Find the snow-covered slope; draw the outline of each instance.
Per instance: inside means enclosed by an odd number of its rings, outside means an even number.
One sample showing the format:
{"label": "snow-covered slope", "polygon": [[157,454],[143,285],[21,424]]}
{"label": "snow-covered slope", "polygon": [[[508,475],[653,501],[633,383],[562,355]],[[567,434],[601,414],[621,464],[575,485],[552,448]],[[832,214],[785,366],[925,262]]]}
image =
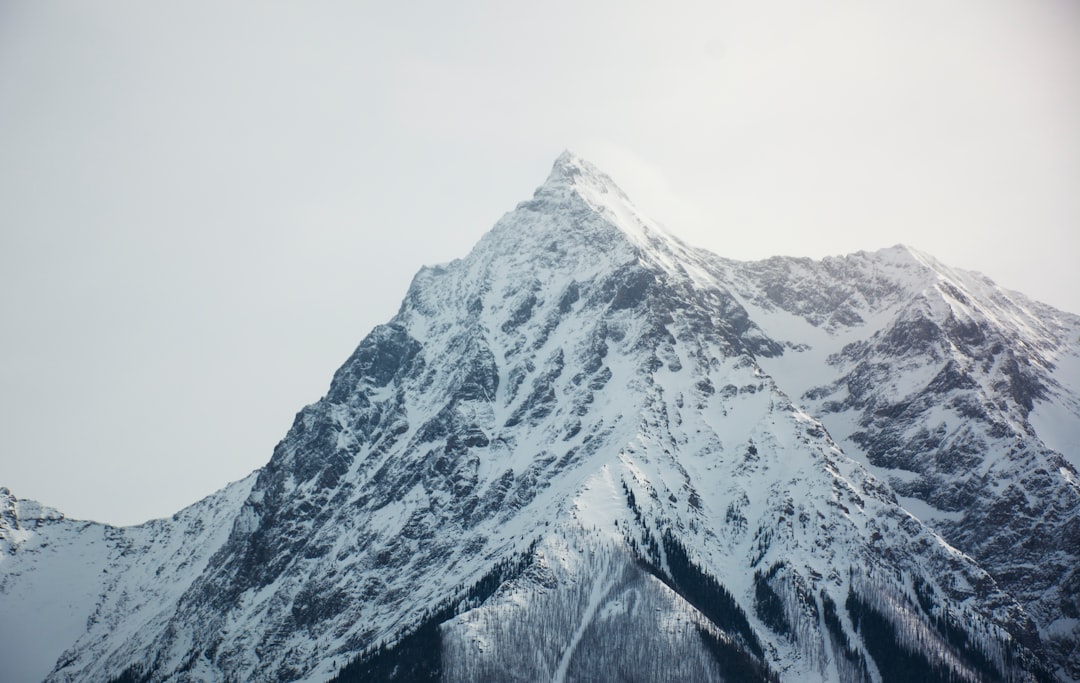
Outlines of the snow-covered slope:
{"label": "snow-covered slope", "polygon": [[848,453],[890,484],[904,505],[986,568],[1004,588],[1020,600],[1039,625],[1046,644],[1080,677],[1080,500],[1075,472],[1080,461],[1080,403],[1077,399],[1080,359],[1080,319],[1001,289],[981,275],[948,268],[927,255],[903,246],[868,254],[863,253],[821,261],[776,259],[750,264],[716,262],[744,305],[772,337],[789,345],[808,343],[777,359],[761,359],[764,366],[802,406],[820,419]]}
{"label": "snow-covered slope", "polygon": [[[72,595],[65,640],[37,657],[31,673],[59,654],[47,680],[387,680],[898,680],[899,671],[918,680],[1077,679],[1069,655],[1075,643],[1076,468],[1059,452],[1075,432],[1077,385],[1066,369],[1075,353],[1078,321],[903,248],[818,262],[789,259],[740,264],[685,245],[642,216],[611,180],[579,158],[564,153],[534,197],[503,217],[464,259],[419,271],[396,317],[372,331],[336,374],[324,399],[303,409],[266,466],[250,478],[168,520],[122,531],[61,520],[36,532],[52,556],[31,548],[23,521],[0,527],[0,609],[46,602],[52,580],[30,580],[39,567],[67,567],[82,552],[92,572],[123,570],[123,580],[97,579],[62,589]],[[1001,553],[1023,526],[1039,542],[1010,557]],[[1027,584],[1021,563],[1041,563]],[[1044,443],[1040,420],[1057,426]],[[1010,512],[1018,490],[1029,504]]]}
{"label": "snow-covered slope", "polygon": [[134,527],[118,528],[91,522],[69,520],[60,513],[30,500],[19,500],[6,489],[0,487],[0,680],[12,683],[44,680],[65,650],[80,638],[100,641],[105,652],[160,626],[161,617],[174,611],[177,599],[206,565],[208,558],[219,548],[256,476],[252,475],[172,516]]}
{"label": "snow-covered slope", "polygon": [[103,526],[66,520],[60,513],[31,501],[18,500],[6,489],[0,489],[0,594],[3,606],[0,621],[0,659],[4,681],[40,681],[47,675],[63,650],[85,632],[87,620],[104,588],[111,529]]}

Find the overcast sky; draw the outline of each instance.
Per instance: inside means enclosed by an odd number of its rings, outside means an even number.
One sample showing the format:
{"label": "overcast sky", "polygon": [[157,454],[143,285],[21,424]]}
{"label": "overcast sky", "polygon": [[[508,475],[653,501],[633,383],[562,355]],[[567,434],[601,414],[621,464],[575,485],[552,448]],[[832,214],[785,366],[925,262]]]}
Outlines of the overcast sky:
{"label": "overcast sky", "polygon": [[1072,0],[906,0],[902,2],[464,2],[448,3],[0,0],[0,484],[76,516],[124,525],[170,514],[264,464],[299,408],[323,395],[333,372],[370,328],[392,316],[417,268],[462,256],[493,223],[544,180],[557,154],[569,147],[607,171],[647,213],[690,242],[731,258],[749,259],[781,254],[818,257],[906,243],[1059,307],[1080,313],[1080,4]]}

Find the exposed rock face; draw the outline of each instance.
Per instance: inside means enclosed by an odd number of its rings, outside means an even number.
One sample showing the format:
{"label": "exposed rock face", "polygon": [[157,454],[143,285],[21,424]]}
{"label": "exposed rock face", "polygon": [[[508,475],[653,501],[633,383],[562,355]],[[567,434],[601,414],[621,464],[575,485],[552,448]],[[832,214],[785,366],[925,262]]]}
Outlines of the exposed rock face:
{"label": "exposed rock face", "polygon": [[[1060,449],[1080,427],[1076,377],[1061,369],[1076,357],[1080,321],[902,248],[816,262],[799,258],[738,264],[686,246],[642,217],[610,179],[580,159],[565,154],[533,197],[505,216],[465,259],[419,271],[396,317],[370,334],[335,375],[325,399],[303,409],[263,470],[172,519],[120,530],[59,520],[64,532],[27,524],[11,494],[0,495],[0,607],[38,598],[30,572],[67,562],[76,547],[102,548],[98,567],[127,575],[123,585],[103,581],[86,588],[93,622],[68,637],[40,675],[54,681],[128,679],[163,680],[363,680],[604,680],[894,680],[898,669],[924,680],[1078,679],[1077,644],[1078,453]],[[1056,443],[1040,439],[1042,407],[1052,405]],[[57,558],[35,551],[52,542]],[[630,647],[637,659],[611,657]]]}
{"label": "exposed rock face", "polygon": [[[1080,677],[1080,504],[1075,475],[1080,443],[1076,390],[1078,345],[1077,318],[1000,289],[983,276],[951,270],[924,254],[900,247],[882,252],[800,263],[795,278],[789,262],[774,259],[760,264],[724,264],[745,297],[765,310],[783,310],[832,333],[819,342],[816,385],[793,386],[805,408],[819,417],[848,454],[869,465],[926,522],[953,545],[978,561],[1008,593],[1018,598],[1038,624],[1045,642],[1073,679]],[[1049,407],[1052,434],[1067,433],[1053,449],[1039,436]],[[783,341],[804,341],[795,327],[780,336]],[[813,291],[822,293],[812,306]]]}

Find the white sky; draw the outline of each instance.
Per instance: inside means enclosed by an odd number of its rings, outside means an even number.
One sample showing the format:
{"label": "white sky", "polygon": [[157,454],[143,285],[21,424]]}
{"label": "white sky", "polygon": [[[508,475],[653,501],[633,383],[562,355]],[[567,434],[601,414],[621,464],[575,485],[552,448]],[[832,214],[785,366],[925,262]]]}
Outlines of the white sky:
{"label": "white sky", "polygon": [[186,2],[9,0],[0,8],[0,484],[76,516],[122,524],[170,514],[266,462],[300,406],[320,398],[335,370],[370,328],[392,316],[418,267],[463,256],[500,215],[529,196],[563,148],[571,148],[607,171],[646,212],[692,243],[736,259],[785,254],[817,257],[906,243],[1062,308],[1080,313],[1080,4],[1072,0],[617,2]]}

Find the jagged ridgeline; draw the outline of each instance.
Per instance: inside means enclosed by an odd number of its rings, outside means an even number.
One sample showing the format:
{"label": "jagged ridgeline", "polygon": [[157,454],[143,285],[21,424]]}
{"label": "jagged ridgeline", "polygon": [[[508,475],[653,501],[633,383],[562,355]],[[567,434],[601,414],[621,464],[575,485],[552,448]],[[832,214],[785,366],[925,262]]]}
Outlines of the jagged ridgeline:
{"label": "jagged ridgeline", "polygon": [[264,468],[171,518],[121,530],[79,521],[0,491],[0,679],[6,681],[305,681],[832,681],[847,683],[909,681],[1080,681],[1080,496],[1076,446],[1080,441],[1080,320],[904,247],[817,260],[781,258],[742,264],[688,246],[640,214],[607,175],[566,153],[534,196],[511,211],[462,259],[419,271],[394,318],[372,331],[336,373],[324,399],[302,409]]}

